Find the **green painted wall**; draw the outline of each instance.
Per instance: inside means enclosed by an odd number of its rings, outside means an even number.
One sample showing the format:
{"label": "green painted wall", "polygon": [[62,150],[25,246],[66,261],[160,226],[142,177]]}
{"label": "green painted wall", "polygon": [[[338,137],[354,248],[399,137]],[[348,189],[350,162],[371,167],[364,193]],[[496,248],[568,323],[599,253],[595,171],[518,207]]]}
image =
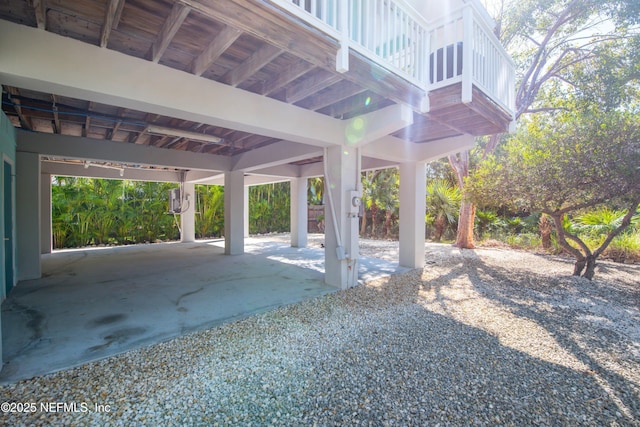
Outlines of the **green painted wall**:
{"label": "green painted wall", "polygon": [[16,142],[16,136],[14,127],[4,113],[0,109],[0,151],[8,157],[13,161],[15,160]]}
{"label": "green painted wall", "polygon": [[[15,175],[16,141],[16,135],[14,127],[4,113],[0,110],[0,205],[0,233],[4,236],[4,226],[5,222],[4,213],[4,201],[5,197],[4,190],[5,186],[4,177],[5,176],[4,169],[5,161],[9,162],[14,167],[10,174]],[[6,286],[5,279],[5,249],[4,245],[0,245],[0,299],[4,299]],[[12,201],[14,219],[15,217],[15,196]],[[12,242],[15,242],[15,228],[12,236],[10,236]],[[13,246],[14,264],[15,266],[15,243]],[[12,187],[15,189],[15,182]],[[15,278],[15,268],[12,267],[14,271]]]}

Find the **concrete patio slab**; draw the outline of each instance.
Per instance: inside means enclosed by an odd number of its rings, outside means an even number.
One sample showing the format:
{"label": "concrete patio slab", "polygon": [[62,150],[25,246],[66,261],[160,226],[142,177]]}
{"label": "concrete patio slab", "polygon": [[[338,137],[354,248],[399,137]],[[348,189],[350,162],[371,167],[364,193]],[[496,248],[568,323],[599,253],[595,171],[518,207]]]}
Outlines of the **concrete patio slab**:
{"label": "concrete patio slab", "polygon": [[[42,257],[43,278],[37,280],[23,281],[11,293],[2,306],[3,369],[0,373],[0,383],[7,383],[64,369],[136,348],[163,341],[189,332],[206,329],[222,323],[336,291],[324,283],[324,250],[317,248],[293,248],[284,243],[261,238],[250,238],[245,241],[245,255],[224,256],[224,242],[219,240],[57,251]],[[362,258],[360,270],[361,281],[402,271],[395,263],[371,258]]]}

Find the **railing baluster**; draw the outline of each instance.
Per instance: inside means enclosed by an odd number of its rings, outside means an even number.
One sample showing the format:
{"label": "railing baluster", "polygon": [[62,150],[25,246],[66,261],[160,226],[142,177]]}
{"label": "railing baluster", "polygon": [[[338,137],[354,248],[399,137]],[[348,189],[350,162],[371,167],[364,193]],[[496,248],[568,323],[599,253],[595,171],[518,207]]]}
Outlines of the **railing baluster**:
{"label": "railing baluster", "polygon": [[356,16],[356,29],[358,36],[357,41],[361,44],[363,44],[363,27],[362,22],[363,24],[362,5],[362,0],[356,0],[355,14]]}
{"label": "railing baluster", "polygon": [[[431,90],[462,82],[463,89],[462,102],[470,102],[474,84],[510,112],[514,110],[514,64],[479,13],[469,1],[463,8],[453,11],[446,17],[432,25],[395,0],[267,0],[279,5],[293,14],[317,27],[339,41],[342,47],[337,69],[345,72],[348,68],[348,49],[355,49],[416,84]],[[462,67],[462,75],[457,71]]]}
{"label": "railing baluster", "polygon": [[391,31],[392,31],[391,26],[391,21],[392,17],[390,7],[390,0],[385,0],[385,12],[383,20],[383,35],[384,33],[383,43],[385,47],[384,52],[384,58],[389,60],[390,56],[391,47],[390,43]]}

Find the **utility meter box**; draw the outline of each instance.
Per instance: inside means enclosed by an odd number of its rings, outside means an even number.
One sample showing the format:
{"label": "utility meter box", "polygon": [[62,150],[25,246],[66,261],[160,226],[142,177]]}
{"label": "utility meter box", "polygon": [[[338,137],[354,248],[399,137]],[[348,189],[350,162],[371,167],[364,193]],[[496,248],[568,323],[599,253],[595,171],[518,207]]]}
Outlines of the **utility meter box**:
{"label": "utility meter box", "polygon": [[179,188],[176,188],[169,190],[169,212],[174,214],[181,213],[181,197],[180,190]]}
{"label": "utility meter box", "polygon": [[350,215],[355,216],[359,216],[361,208],[362,201],[361,199],[362,195],[361,192],[357,191],[350,191],[349,194],[349,201],[350,199],[349,207],[349,211]]}

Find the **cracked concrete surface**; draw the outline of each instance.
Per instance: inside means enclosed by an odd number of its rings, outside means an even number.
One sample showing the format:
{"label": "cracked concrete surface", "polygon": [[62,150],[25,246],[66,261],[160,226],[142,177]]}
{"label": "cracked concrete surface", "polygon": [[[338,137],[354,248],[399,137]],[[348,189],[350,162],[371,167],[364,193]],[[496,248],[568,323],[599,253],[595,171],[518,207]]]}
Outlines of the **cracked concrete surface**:
{"label": "cracked concrete surface", "polygon": [[[246,254],[235,256],[225,256],[222,240],[57,251],[42,257],[42,279],[19,282],[2,306],[2,330],[4,367],[0,373],[0,383],[7,383],[67,368],[195,331],[209,328],[221,323],[332,292],[337,289],[324,284],[324,250],[317,248],[292,248],[287,244],[263,238],[248,238],[245,245]],[[401,271],[394,263],[377,259],[361,259],[360,277],[366,279]]]}

